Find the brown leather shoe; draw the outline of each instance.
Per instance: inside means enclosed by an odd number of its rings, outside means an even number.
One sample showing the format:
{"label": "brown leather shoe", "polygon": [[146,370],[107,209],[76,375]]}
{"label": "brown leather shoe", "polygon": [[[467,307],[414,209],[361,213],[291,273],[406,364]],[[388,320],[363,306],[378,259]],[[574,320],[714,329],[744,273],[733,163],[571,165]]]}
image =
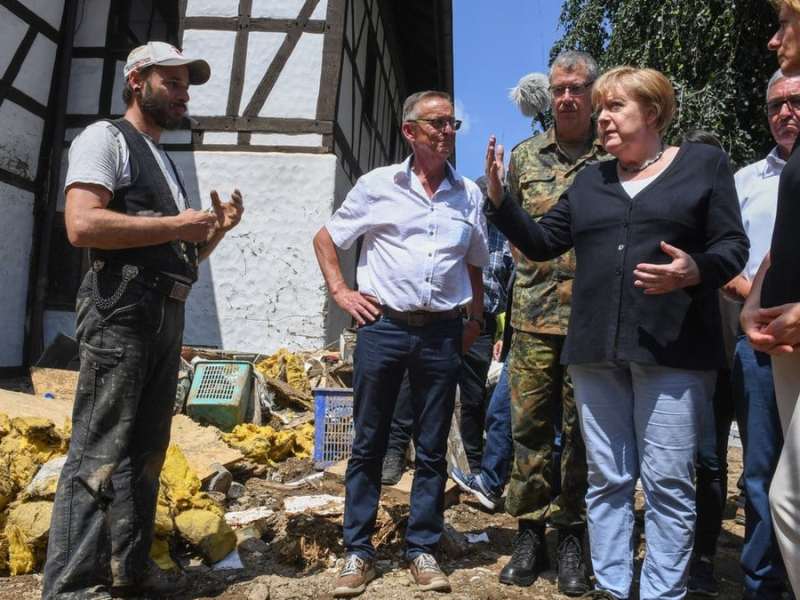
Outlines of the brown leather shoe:
{"label": "brown leather shoe", "polygon": [[430,554],[426,553],[422,553],[409,563],[409,571],[412,581],[416,583],[421,591],[431,591],[450,592],[451,588],[450,583],[447,577],[440,568],[435,558]]}
{"label": "brown leather shoe", "polygon": [[368,583],[376,577],[376,574],[373,561],[368,559],[364,559],[353,553],[347,555],[345,559],[345,563],[337,578],[333,592],[333,597],[337,598],[357,596],[364,592]]}

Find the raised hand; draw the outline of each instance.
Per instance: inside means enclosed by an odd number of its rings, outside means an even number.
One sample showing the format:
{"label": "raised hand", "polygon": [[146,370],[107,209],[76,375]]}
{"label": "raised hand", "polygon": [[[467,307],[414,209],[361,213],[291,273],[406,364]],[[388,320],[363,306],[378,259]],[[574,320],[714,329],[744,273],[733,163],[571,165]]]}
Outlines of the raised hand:
{"label": "raised hand", "polygon": [[241,192],[236,188],[231,196],[230,202],[222,203],[216,190],[212,190],[210,194],[212,202],[212,207],[216,220],[216,228],[224,233],[235,227],[240,221],[244,210],[243,203],[243,198]]}
{"label": "raised hand", "polygon": [[643,289],[645,294],[653,295],[658,294],[664,294],[700,283],[701,277],[696,263],[689,254],[662,241],[660,245],[662,251],[673,259],[668,264],[657,264],[641,263],[637,265],[633,273],[635,277],[634,286]]}
{"label": "raised hand", "polygon": [[504,194],[503,187],[503,181],[505,177],[504,158],[504,149],[502,145],[496,144],[496,138],[492,135],[489,139],[485,160],[485,174],[487,181],[487,193],[490,200],[495,206],[499,206],[502,202]]}

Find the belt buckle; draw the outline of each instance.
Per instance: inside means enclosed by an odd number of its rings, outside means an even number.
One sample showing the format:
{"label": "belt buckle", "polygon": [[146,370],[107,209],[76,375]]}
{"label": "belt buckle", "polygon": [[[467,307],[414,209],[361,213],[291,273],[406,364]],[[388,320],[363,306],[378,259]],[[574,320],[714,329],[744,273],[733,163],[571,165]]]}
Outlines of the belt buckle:
{"label": "belt buckle", "polygon": [[413,312],[408,314],[408,325],[415,327],[420,327],[426,325],[426,314],[419,312]]}
{"label": "belt buckle", "polygon": [[172,288],[169,294],[169,298],[177,300],[181,302],[186,302],[187,299],[192,288],[192,286],[174,280]]}

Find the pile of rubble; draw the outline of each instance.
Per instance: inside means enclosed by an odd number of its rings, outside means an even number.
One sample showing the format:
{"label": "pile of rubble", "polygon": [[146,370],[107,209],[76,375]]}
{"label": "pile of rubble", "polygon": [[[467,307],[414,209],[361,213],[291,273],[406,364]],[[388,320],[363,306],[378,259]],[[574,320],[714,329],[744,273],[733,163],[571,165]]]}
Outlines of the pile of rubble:
{"label": "pile of rubble", "polygon": [[[268,541],[274,544],[272,554],[288,564],[309,567],[328,561],[339,543],[343,500],[340,483],[323,481],[323,475],[313,469],[314,420],[312,388],[347,386],[350,380],[353,366],[332,352],[294,353],[283,350],[267,357],[184,348],[171,442],[161,474],[152,557],[163,570],[202,564],[211,569],[241,569],[244,561],[264,558]],[[77,372],[39,367],[33,372],[34,395],[0,390],[0,574],[18,575],[40,571],[43,565],[56,486],[69,447],[71,399],[77,380]],[[251,366],[252,384],[242,420],[231,428],[189,418],[194,375],[198,366],[216,361],[246,362]],[[327,485],[332,485],[331,494],[317,494]],[[383,521],[394,522],[392,517],[382,516]]]}

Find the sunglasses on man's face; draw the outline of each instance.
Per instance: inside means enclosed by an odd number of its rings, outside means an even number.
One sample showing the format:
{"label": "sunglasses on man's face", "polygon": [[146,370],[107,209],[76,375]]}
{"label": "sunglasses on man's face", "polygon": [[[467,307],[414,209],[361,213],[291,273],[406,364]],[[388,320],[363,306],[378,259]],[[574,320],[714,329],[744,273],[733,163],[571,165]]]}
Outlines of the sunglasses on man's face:
{"label": "sunglasses on man's face", "polygon": [[430,119],[420,118],[414,119],[415,122],[424,122],[429,124],[437,130],[442,131],[449,125],[454,131],[458,131],[461,127],[462,121],[454,118],[441,117],[439,118]]}
{"label": "sunglasses on man's face", "polygon": [[770,100],[767,104],[767,111],[768,115],[772,116],[780,113],[784,105],[788,103],[790,111],[794,113],[800,111],[800,95],[792,95],[786,97]]}

